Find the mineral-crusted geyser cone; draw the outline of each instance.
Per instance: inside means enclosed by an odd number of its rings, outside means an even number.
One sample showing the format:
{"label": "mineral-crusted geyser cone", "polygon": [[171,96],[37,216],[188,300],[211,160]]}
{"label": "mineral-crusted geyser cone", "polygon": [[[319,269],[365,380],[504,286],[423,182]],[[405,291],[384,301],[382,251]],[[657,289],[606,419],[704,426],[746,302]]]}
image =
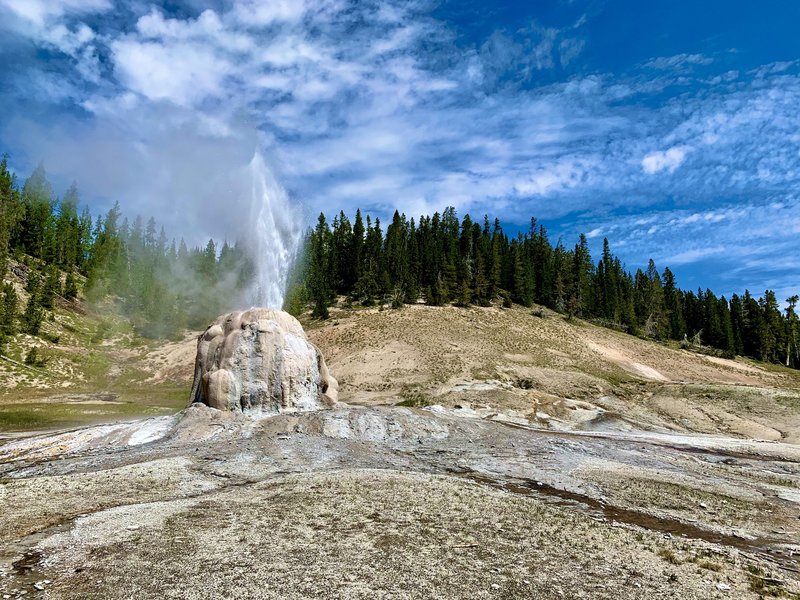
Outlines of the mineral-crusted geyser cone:
{"label": "mineral-crusted geyser cone", "polygon": [[220,410],[239,411],[252,414],[265,414],[317,410],[336,405],[339,385],[330,374],[319,350],[309,342],[301,325],[294,317],[282,311],[264,308],[255,308],[245,311],[234,312],[218,317],[199,338],[190,404],[198,402]]}

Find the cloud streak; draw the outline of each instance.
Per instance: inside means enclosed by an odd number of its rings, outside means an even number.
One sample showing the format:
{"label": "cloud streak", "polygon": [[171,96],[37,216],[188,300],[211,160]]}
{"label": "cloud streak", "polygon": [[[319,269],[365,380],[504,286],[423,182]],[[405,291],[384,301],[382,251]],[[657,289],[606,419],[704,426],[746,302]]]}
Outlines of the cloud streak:
{"label": "cloud streak", "polygon": [[[198,11],[189,4],[172,11],[138,2],[124,8],[110,0],[0,1],[1,28],[18,42],[2,51],[22,52],[28,43],[51,53],[47,60],[31,59],[7,77],[10,91],[0,98],[6,117],[0,120],[0,133],[12,152],[22,152],[29,166],[42,157],[55,177],[76,178],[98,208],[118,198],[195,240],[201,236],[234,237],[241,232],[243,174],[256,146],[263,147],[277,176],[307,213],[363,207],[382,216],[397,207],[414,215],[452,204],[462,211],[498,213],[510,222],[524,223],[532,215],[593,233],[592,239],[619,236],[618,247],[686,265],[724,254],[709,250],[732,245],[738,236],[728,222],[752,223],[735,214],[737,203],[763,208],[778,202],[793,203],[784,193],[800,184],[800,124],[795,107],[800,103],[800,68],[793,61],[737,71],[714,53],[680,52],[661,54],[616,72],[586,67],[592,44],[591,18],[583,15],[554,26],[531,19],[469,37],[427,2],[277,1],[234,0]],[[702,247],[671,233],[696,227],[714,238]],[[759,237],[761,243],[774,248],[785,242],[784,228]],[[646,211],[658,217],[645,225],[636,225]],[[774,222],[756,219],[767,230]]]}

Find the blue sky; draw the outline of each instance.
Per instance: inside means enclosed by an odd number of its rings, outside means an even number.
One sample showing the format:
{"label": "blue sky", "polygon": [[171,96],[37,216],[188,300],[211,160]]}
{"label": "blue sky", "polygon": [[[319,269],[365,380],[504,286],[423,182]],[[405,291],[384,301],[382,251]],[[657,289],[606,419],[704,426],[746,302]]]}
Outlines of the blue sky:
{"label": "blue sky", "polygon": [[412,217],[454,205],[461,213],[497,215],[513,230],[535,216],[570,245],[582,230],[597,252],[605,235],[630,269],[646,265],[647,258],[674,269],[683,288],[710,287],[719,293],[775,289],[781,300],[800,289],[800,38],[794,30],[800,19],[800,2],[560,0],[529,2],[360,2],[324,0],[120,2],[113,0],[0,0],[0,146],[21,175],[43,159],[58,189],[76,178],[85,200],[98,212],[115,199],[190,239],[237,236],[246,230],[247,166],[256,147],[262,148],[277,178],[310,220],[319,210],[353,212],[358,206],[384,218],[397,207]]}

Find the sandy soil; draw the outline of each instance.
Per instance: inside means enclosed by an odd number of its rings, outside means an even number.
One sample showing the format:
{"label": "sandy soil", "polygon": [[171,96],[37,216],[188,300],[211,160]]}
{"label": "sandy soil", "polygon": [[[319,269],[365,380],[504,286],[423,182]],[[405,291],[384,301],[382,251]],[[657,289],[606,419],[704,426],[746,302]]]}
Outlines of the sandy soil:
{"label": "sandy soil", "polygon": [[194,362],[197,346],[198,332],[187,332],[182,340],[168,343],[146,354],[141,362],[143,370],[151,374],[145,381],[149,383],[162,383],[166,381],[181,381],[190,384],[194,373]]}
{"label": "sandy soil", "polygon": [[711,433],[772,440],[800,441],[800,373],[772,366],[768,369],[745,359],[729,360],[680,350],[575,320],[571,322],[551,311],[543,310],[541,318],[524,309],[429,307],[415,304],[398,311],[386,310],[334,311],[332,320],[321,326],[317,321],[305,323],[311,340],[321,348],[340,385],[340,399],[351,404],[368,405],[386,404],[464,406],[489,412],[516,412],[530,422],[558,429],[601,430],[642,430]]}

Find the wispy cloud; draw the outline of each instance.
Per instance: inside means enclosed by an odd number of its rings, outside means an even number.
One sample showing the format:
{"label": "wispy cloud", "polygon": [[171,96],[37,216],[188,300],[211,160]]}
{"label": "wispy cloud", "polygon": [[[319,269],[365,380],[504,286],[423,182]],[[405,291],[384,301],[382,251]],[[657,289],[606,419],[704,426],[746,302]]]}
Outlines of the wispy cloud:
{"label": "wispy cloud", "polygon": [[[512,28],[500,26],[468,39],[422,0],[402,3],[346,0],[286,1],[233,0],[192,10],[193,2],[172,10],[139,2],[124,5],[107,0],[0,0],[0,33],[46,50],[48,61],[32,59],[5,73],[1,138],[32,163],[42,157],[54,175],[77,180],[99,205],[118,196],[187,235],[236,236],[236,194],[242,193],[241,175],[257,143],[264,146],[280,179],[309,212],[363,206],[381,214],[399,208],[413,214],[453,204],[463,211],[500,213],[507,220],[524,223],[532,213],[546,220],[569,219],[572,230],[585,229],[597,241],[607,234],[629,257],[651,255],[688,264],[703,257],[726,258],[710,251],[742,238],[736,226],[765,231],[758,242],[775,248],[795,222],[785,208],[766,211],[783,216],[782,224],[752,216],[774,202],[797,206],[785,193],[800,184],[800,66],[792,62],[735,70],[716,54],[681,53],[656,57],[615,73],[586,66],[591,43],[590,18],[574,16],[558,27],[531,20]],[[700,230],[712,239],[695,246]]]}
{"label": "wispy cloud", "polygon": [[684,69],[696,65],[709,65],[714,62],[712,58],[699,54],[688,54],[684,53],[671,56],[654,58],[646,62],[643,66],[646,68],[661,70],[669,70]]}
{"label": "wispy cloud", "polygon": [[718,256],[724,253],[727,249],[723,246],[710,246],[685,251],[665,257],[664,261],[668,265],[678,266],[696,262]]}
{"label": "wispy cloud", "polygon": [[682,147],[676,146],[664,151],[657,151],[649,153],[643,158],[641,162],[643,170],[650,175],[665,170],[672,174],[684,161],[691,148],[684,146]]}
{"label": "wispy cloud", "polygon": [[18,18],[39,27],[43,26],[54,19],[58,19],[67,15],[77,15],[108,10],[113,6],[111,0],[2,0],[0,6]]}

